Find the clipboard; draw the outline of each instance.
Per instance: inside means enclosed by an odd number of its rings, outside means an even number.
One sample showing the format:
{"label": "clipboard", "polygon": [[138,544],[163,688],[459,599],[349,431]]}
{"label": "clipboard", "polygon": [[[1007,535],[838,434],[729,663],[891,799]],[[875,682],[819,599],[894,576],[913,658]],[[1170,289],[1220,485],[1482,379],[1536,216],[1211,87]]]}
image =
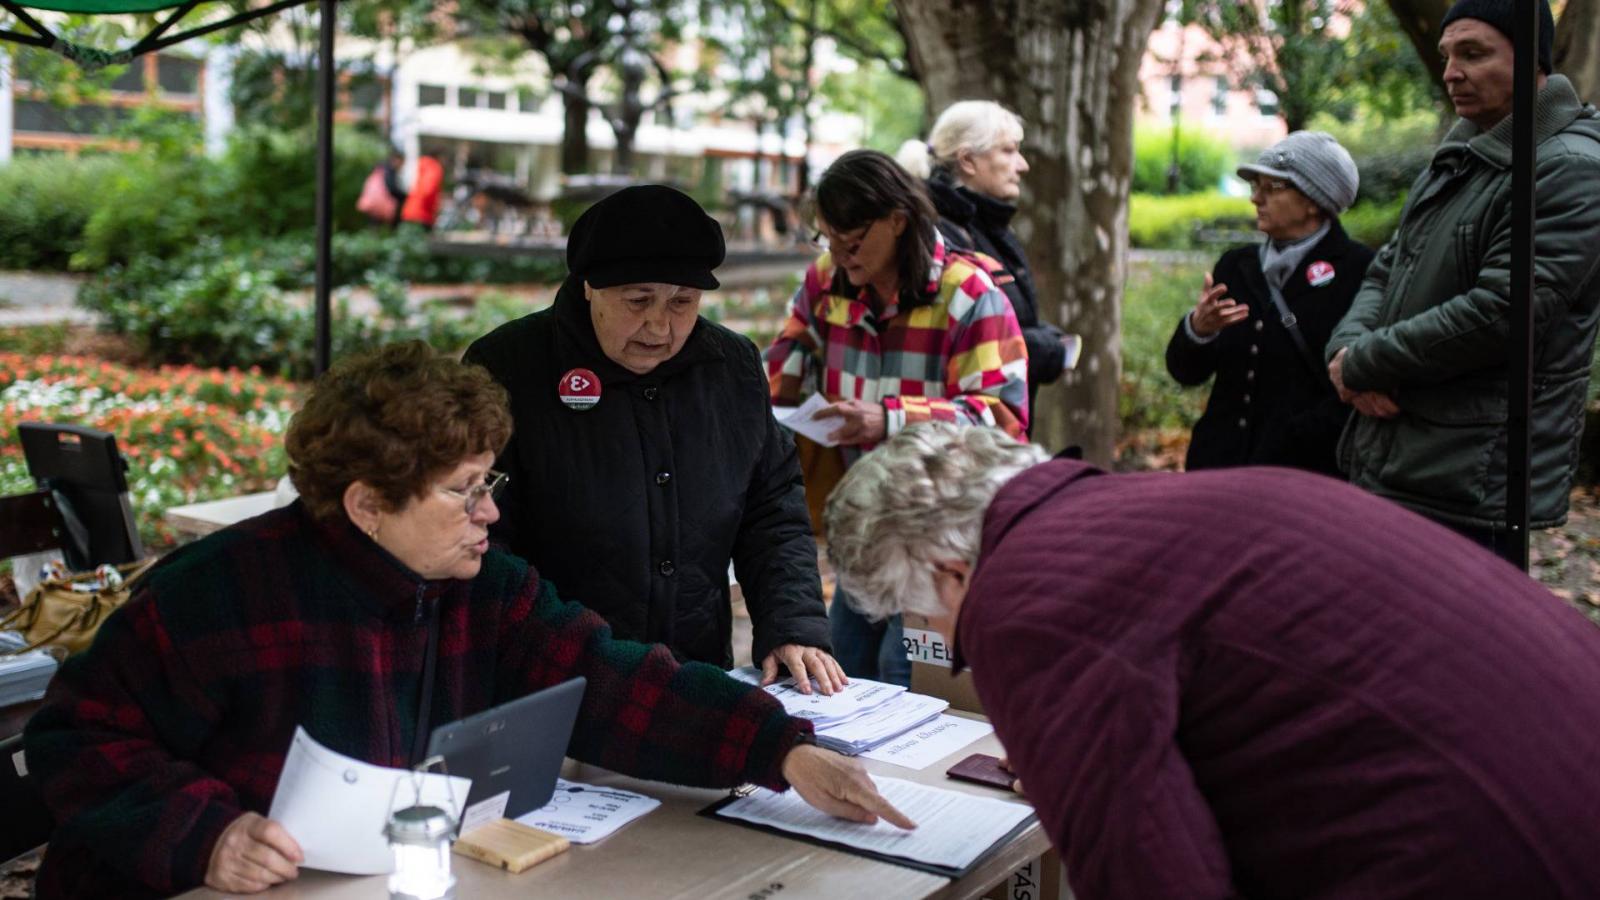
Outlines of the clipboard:
{"label": "clipboard", "polygon": [[1037,812],[1031,813],[1013,828],[984,848],[970,864],[961,868],[924,862],[787,830],[780,828],[722,815],[720,811],[731,803],[743,798],[739,793],[733,793],[698,811],[697,815],[787,838],[911,869],[949,878],[953,880],[965,877],[981,864],[995,849],[1012,841],[1037,822]]}

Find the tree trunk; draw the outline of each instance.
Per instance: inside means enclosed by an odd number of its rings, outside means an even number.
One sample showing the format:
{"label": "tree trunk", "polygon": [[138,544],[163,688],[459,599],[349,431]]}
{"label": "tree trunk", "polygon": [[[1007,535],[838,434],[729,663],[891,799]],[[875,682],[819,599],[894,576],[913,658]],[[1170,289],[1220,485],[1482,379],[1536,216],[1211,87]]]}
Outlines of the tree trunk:
{"label": "tree trunk", "polygon": [[1025,122],[1025,152],[1031,165],[1014,228],[1027,247],[1038,289],[1041,317],[1083,337],[1084,351],[1077,370],[1040,392],[1034,413],[1034,439],[1051,449],[1081,444],[1088,459],[1104,465],[1113,461],[1119,428],[1120,304],[1127,268],[1127,204],[1132,172],[1132,138],[1138,67],[1163,4],[1155,0],[896,0],[911,59],[922,76],[931,116],[958,99],[989,97],[1018,112]]}
{"label": "tree trunk", "polygon": [[1568,0],[1556,30],[1554,45],[1554,63],[1556,71],[1570,78],[1580,98],[1589,103],[1600,103],[1600,0]]}
{"label": "tree trunk", "polygon": [[561,146],[561,169],[563,174],[570,175],[587,173],[589,169],[589,147],[587,135],[587,126],[591,105],[587,99],[563,93],[564,125]]}
{"label": "tree trunk", "polygon": [[1443,74],[1444,62],[1438,51],[1439,25],[1453,0],[1388,0],[1388,5],[1438,87],[1443,94]]}

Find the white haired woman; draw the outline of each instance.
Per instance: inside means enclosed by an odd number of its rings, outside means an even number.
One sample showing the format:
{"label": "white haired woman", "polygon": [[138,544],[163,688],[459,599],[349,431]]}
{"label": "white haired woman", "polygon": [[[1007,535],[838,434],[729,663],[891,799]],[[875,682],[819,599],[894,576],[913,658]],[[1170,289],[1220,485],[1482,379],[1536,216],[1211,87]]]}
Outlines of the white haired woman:
{"label": "white haired woman", "polygon": [[957,670],[970,663],[979,697],[1063,860],[1077,898],[1189,896],[1584,897],[1600,882],[1600,863],[1584,830],[1570,827],[1600,809],[1600,782],[1592,774],[1592,723],[1600,720],[1600,630],[1526,576],[1453,532],[1336,480],[1280,467],[1111,475],[1016,442],[997,430],[920,425],[898,434],[852,467],[830,498],[826,514],[833,566],[865,615],[922,613],[951,643]]}
{"label": "white haired woman", "polygon": [[951,104],[937,119],[926,142],[911,140],[902,145],[896,159],[909,173],[924,179],[940,219],[939,230],[951,248],[979,252],[993,262],[988,273],[1010,300],[1023,333],[1029,358],[1028,380],[1030,408],[1040,386],[1059,379],[1067,363],[1067,335],[1052,324],[1040,321],[1038,294],[1024,248],[1010,226],[1028,164],[1022,152],[1023,122],[1017,114],[990,100],[968,100]]}

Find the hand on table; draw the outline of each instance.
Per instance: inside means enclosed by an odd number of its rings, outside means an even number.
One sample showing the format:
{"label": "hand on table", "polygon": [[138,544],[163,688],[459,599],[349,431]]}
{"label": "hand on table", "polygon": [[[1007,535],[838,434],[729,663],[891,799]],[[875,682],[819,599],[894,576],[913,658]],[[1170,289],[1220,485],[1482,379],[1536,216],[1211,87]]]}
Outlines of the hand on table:
{"label": "hand on table", "polygon": [[912,830],[917,826],[882,796],[860,762],[810,744],[801,744],[794,747],[785,758],[782,765],[782,775],[807,803],[821,811],[837,817],[866,824],[874,824],[881,818],[902,829]]}
{"label": "hand on table", "polygon": [[[998,762],[1000,768],[1006,772],[1015,774],[1009,763],[1008,757],[999,757]],[[1011,788],[1015,793],[1025,796],[1021,779],[1018,778],[1013,780]]]}
{"label": "hand on table", "polygon": [[215,890],[232,893],[257,893],[279,883],[295,879],[304,856],[298,844],[279,823],[252,812],[246,812],[229,824],[214,845],[204,883]]}
{"label": "hand on table", "polygon": [[813,647],[807,647],[796,644],[786,644],[778,647],[768,654],[762,664],[761,686],[771,685],[780,677],[779,667],[780,662],[795,679],[797,689],[804,694],[811,694],[811,679],[815,677],[822,695],[831,695],[842,688],[848,681],[840,666],[829,653]]}

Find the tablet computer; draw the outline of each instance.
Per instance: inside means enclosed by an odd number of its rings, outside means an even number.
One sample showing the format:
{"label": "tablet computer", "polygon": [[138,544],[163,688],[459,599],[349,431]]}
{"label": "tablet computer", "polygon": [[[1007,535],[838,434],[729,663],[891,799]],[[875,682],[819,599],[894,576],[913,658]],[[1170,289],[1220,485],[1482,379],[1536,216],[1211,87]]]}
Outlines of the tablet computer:
{"label": "tablet computer", "polygon": [[549,803],[567,750],[587,680],[576,677],[461,720],[436,727],[429,738],[428,757],[443,756],[449,774],[473,779],[463,810],[504,792],[509,794],[503,815],[513,819]]}

